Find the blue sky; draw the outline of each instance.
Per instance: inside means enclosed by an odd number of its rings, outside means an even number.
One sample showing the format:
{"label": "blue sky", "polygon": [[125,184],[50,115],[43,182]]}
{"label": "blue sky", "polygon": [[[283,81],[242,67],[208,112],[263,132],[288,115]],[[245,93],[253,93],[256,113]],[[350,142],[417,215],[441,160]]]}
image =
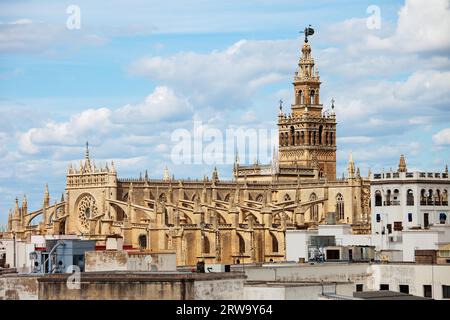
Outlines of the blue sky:
{"label": "blue sky", "polygon": [[[65,184],[65,171],[69,162],[77,163],[83,155],[84,141],[90,140],[92,157],[101,162],[115,160],[120,177],[136,177],[147,168],[152,178],[160,178],[165,164],[176,177],[201,177],[211,174],[214,165],[177,165],[171,162],[171,133],[180,128],[192,130],[194,119],[223,131],[231,127],[275,129],[279,98],[288,106],[292,100],[292,81],[303,39],[298,32],[311,23],[317,32],[311,39],[313,54],[322,79],[321,101],[327,109],[331,97],[335,99],[338,128],[338,176],[344,171],[350,149],[362,173],[396,167],[400,153],[405,153],[409,169],[442,171],[450,156],[450,11],[448,0],[366,1],[168,1],[164,2],[136,0],[124,1],[7,1],[0,1],[0,223],[6,223],[8,208],[13,206],[15,197],[28,194],[30,210],[39,208],[46,181],[53,199],[59,199]],[[80,30],[67,30],[68,6],[73,4],[80,8]],[[373,13],[367,8],[373,4],[380,9],[381,25],[379,29],[368,28],[367,20]],[[231,165],[218,165],[220,175],[225,178],[231,177]]]}

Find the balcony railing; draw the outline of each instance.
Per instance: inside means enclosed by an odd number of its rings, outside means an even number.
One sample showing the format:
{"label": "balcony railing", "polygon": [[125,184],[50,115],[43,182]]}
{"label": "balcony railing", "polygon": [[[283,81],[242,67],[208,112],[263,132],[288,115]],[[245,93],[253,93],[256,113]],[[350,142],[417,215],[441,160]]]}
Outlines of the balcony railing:
{"label": "balcony railing", "polygon": [[425,200],[421,200],[420,203],[420,205],[425,206],[448,206],[448,201],[441,201]]}
{"label": "balcony railing", "polygon": [[398,206],[400,205],[400,201],[399,200],[395,200],[393,201],[384,201],[384,206]]}

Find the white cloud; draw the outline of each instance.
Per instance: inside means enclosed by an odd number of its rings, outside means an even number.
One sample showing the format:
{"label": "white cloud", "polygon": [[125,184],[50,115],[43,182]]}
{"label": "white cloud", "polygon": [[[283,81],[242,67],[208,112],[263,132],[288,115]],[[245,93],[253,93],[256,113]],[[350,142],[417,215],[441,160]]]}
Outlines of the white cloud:
{"label": "white cloud", "polygon": [[370,48],[378,49],[403,50],[408,52],[445,51],[450,49],[450,38],[447,31],[450,30],[450,6],[448,0],[436,0],[432,1],[414,0],[406,0],[405,5],[402,6],[398,14],[398,21],[396,30],[394,35],[385,38],[381,38],[374,36],[368,38],[368,44]]}
{"label": "white cloud", "polygon": [[74,47],[79,44],[98,45],[104,44],[107,40],[103,37],[83,29],[80,33],[75,33],[65,28],[63,23],[59,24],[51,24],[26,18],[22,18],[11,22],[0,23],[0,52],[7,53],[52,53],[55,48],[63,46],[70,47]]}
{"label": "white cloud", "polygon": [[58,123],[51,120],[42,127],[38,128],[32,128],[20,136],[19,145],[22,152],[31,154],[39,152],[39,147],[45,147],[57,145],[79,145],[83,143],[90,134],[95,134],[100,137],[105,134],[109,134],[111,130],[115,126],[111,121],[111,111],[105,107],[98,109],[88,109],[79,114],[72,116],[70,120],[66,122]]}
{"label": "white cloud", "polygon": [[[21,152],[31,155],[53,147],[71,147],[83,145],[86,140],[99,144],[105,144],[105,140],[113,140],[117,143],[128,148],[140,147],[157,143],[156,137],[159,132],[149,131],[147,127],[143,130],[138,126],[150,123],[155,124],[164,120],[172,121],[192,118],[192,107],[187,100],[179,97],[168,87],[156,87],[152,93],[146,97],[143,102],[133,105],[129,104],[115,110],[107,108],[91,109],[86,110],[72,116],[68,121],[58,122],[51,120],[45,122],[43,126],[32,128],[23,133],[19,134],[19,148]],[[139,130],[144,132],[140,134]]]}
{"label": "white cloud", "polygon": [[433,137],[432,138],[434,143],[440,145],[450,145],[450,128],[446,128],[433,135]]}
{"label": "white cloud", "polygon": [[212,106],[216,108],[227,107],[235,108],[246,104],[253,93],[260,88],[272,83],[276,83],[286,79],[286,74],[293,73],[298,52],[299,41],[295,40],[258,41],[253,40],[241,40],[222,51],[213,51],[209,53],[181,52],[168,57],[154,56],[143,58],[132,63],[129,67],[129,71],[133,74],[141,75],[160,83],[168,84],[191,99],[191,103],[196,106]]}
{"label": "white cloud", "polygon": [[177,96],[173,90],[164,86],[158,86],[150,95],[146,97],[142,103],[135,105],[127,105],[116,111],[116,122],[129,122],[148,123],[157,122],[163,120],[169,120],[183,119],[191,116],[193,111],[192,105],[190,104],[188,100]]}

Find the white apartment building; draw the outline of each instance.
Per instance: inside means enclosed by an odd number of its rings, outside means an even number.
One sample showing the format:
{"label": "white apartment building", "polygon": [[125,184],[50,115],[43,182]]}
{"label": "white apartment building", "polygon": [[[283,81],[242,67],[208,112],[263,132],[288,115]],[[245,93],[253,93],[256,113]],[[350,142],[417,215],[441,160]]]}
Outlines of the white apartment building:
{"label": "white apartment building", "polygon": [[444,172],[407,172],[405,160],[402,154],[400,160],[399,167],[396,172],[370,174],[371,186],[371,220],[373,243],[378,250],[398,250],[403,251],[403,261],[414,261],[414,250],[437,250],[440,246],[450,243],[450,208],[448,200],[448,193],[450,189],[450,181],[447,167]]}

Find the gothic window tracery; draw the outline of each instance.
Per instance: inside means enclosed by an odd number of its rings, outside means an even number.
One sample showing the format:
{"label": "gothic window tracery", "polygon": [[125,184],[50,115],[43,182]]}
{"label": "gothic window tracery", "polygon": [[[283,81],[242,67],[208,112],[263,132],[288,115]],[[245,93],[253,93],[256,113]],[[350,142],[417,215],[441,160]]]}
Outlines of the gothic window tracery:
{"label": "gothic window tracery", "polygon": [[80,200],[78,206],[78,215],[81,229],[85,232],[89,231],[89,219],[96,216],[98,214],[98,210],[95,199],[92,195],[84,195]]}

